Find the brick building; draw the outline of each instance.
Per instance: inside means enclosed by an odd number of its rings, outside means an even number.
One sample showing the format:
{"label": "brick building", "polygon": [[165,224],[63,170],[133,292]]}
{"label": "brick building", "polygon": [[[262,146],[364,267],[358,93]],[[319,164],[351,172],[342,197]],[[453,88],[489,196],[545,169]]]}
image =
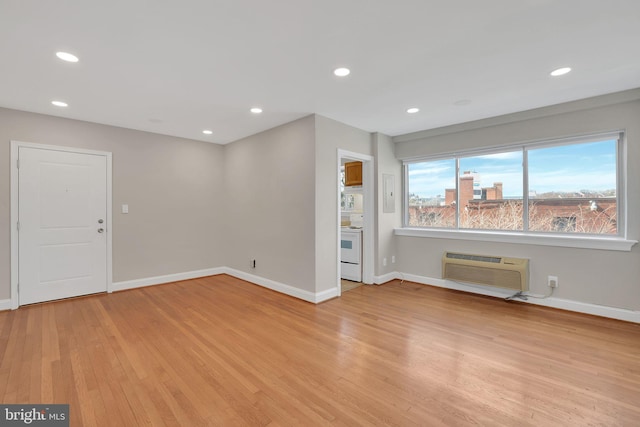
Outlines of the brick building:
{"label": "brick building", "polygon": [[[474,200],[499,200],[503,198],[503,183],[494,183],[492,187],[481,188],[479,192],[475,180],[479,175],[470,171],[465,171],[459,180],[460,198],[461,206],[467,207],[468,203]],[[456,200],[456,189],[445,189],[445,205],[453,205]]]}
{"label": "brick building", "polygon": [[[617,234],[617,206],[615,197],[571,197],[537,198],[531,197],[529,201],[529,231],[548,232],[568,232],[602,234]],[[460,228],[496,230],[523,230],[523,199],[503,199],[503,183],[495,183],[490,187],[481,188],[480,198],[477,189],[474,197],[474,176],[469,172],[464,172],[459,181]],[[445,204],[437,205],[409,204],[409,226],[452,228],[456,226],[456,189],[445,189]]]}

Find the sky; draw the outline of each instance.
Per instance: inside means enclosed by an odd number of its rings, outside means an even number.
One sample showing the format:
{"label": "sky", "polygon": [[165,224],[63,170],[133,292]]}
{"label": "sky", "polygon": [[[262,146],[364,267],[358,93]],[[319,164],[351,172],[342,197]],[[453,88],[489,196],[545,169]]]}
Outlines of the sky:
{"label": "sky", "polygon": [[[616,188],[616,140],[607,140],[598,142],[535,148],[528,148],[529,184],[529,191],[539,193],[554,192],[577,192],[581,190],[603,191]],[[523,185],[522,150],[488,155],[460,158],[460,172],[469,171],[480,173],[481,187],[492,187],[495,182],[503,182],[503,197],[508,198],[523,198]],[[449,159],[409,164],[409,192],[424,198],[430,198],[439,195],[443,197],[447,188],[455,188],[455,160]]]}

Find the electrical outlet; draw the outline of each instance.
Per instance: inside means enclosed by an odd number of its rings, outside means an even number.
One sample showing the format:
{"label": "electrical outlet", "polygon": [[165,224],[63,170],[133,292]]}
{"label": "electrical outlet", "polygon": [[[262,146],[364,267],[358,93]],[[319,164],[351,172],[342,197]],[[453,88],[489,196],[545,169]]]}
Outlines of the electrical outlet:
{"label": "electrical outlet", "polygon": [[387,266],[387,258],[383,258],[383,266]]}
{"label": "electrical outlet", "polygon": [[394,264],[396,260],[395,257],[395,256],[394,254],[391,258],[391,263]]}
{"label": "electrical outlet", "polygon": [[558,277],[556,276],[548,276],[548,286],[551,288],[557,288],[558,286]]}

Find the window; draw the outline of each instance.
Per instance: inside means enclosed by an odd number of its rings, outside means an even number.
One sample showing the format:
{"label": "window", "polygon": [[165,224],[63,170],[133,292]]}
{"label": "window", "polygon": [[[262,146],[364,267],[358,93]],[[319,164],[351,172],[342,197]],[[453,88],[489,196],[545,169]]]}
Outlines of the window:
{"label": "window", "polygon": [[619,219],[620,205],[622,134],[614,134],[534,143],[489,150],[457,154],[442,158],[405,162],[406,193],[405,198],[405,226],[441,229],[547,233],[558,234],[624,235]]}
{"label": "window", "polygon": [[522,202],[523,198],[522,178],[523,174],[522,167],[523,151],[519,150],[459,158],[458,190],[460,195],[459,202],[461,207],[460,218],[460,228],[467,229],[501,230],[523,230]]}
{"label": "window", "polygon": [[595,234],[618,234],[617,213],[618,202],[617,138],[592,142],[533,148],[528,150],[529,192],[528,209],[529,229],[533,231],[548,231]]}
{"label": "window", "polygon": [[409,219],[408,224],[412,226],[427,227],[445,227],[450,228],[456,226],[455,205],[456,201],[452,192],[447,193],[447,189],[455,188],[456,164],[454,159],[449,159],[407,164]]}

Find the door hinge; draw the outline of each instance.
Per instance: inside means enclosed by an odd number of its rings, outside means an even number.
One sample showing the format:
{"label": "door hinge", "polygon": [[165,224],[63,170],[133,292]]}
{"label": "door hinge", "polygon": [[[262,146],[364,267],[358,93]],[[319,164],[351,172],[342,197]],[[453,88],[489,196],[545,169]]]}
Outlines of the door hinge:
{"label": "door hinge", "polygon": [[21,168],[20,167],[20,159],[17,159],[16,162],[17,169]]}
{"label": "door hinge", "polygon": [[19,232],[20,228],[20,223],[18,220],[17,225],[17,229]]}

